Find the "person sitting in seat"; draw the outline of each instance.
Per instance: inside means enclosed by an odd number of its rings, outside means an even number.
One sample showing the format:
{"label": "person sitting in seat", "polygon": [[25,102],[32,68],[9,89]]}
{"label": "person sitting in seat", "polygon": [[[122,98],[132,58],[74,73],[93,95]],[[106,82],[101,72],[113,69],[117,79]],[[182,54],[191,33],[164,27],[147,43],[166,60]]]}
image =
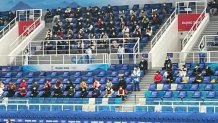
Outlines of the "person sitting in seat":
{"label": "person sitting in seat", "polygon": [[83,87],[80,95],[81,98],[85,98],[88,94],[87,88],[85,87],[84,89]]}
{"label": "person sitting in seat", "polygon": [[166,80],[167,83],[173,83],[174,82],[172,72],[168,71],[167,73]]}
{"label": "person sitting in seat", "polygon": [[123,101],[124,99],[125,101],[125,91],[122,87],[121,85],[120,88],[118,90],[117,97],[121,97]]}
{"label": "person sitting in seat", "polygon": [[98,98],[96,97],[100,96],[101,92],[99,88],[96,87],[92,92],[92,98]]}
{"label": "person sitting in seat", "polygon": [[22,90],[23,86],[25,88],[27,88],[27,83],[25,79],[23,79],[19,86],[19,89],[17,90]]}
{"label": "person sitting in seat", "polygon": [[100,83],[96,78],[93,84],[93,88],[96,89],[94,88],[98,88],[102,85]]}
{"label": "person sitting in seat", "polygon": [[67,91],[71,88],[70,87],[76,88],[75,87],[70,79],[68,79],[67,82],[66,86],[65,91]]}
{"label": "person sitting in seat", "polygon": [[70,97],[69,98],[73,97],[76,91],[75,90],[74,86],[70,86],[67,93],[66,97]]}
{"label": "person sitting in seat", "polygon": [[162,77],[159,71],[156,71],[154,78],[154,83],[157,84],[161,83],[162,79]]}
{"label": "person sitting in seat", "polygon": [[22,89],[19,89],[18,96],[19,97],[25,97],[27,93],[27,91],[25,87],[22,87]]}
{"label": "person sitting in seat", "polygon": [[63,85],[61,81],[59,80],[58,80],[55,85],[54,88],[54,93],[53,97],[62,97],[63,95],[62,89]]}
{"label": "person sitting in seat", "polygon": [[119,81],[117,86],[117,90],[118,90],[120,86],[125,90],[127,86],[127,84],[124,78],[124,76],[120,76],[122,77],[119,77]]}
{"label": "person sitting in seat", "polygon": [[86,89],[87,89],[87,85],[85,81],[83,80],[80,84],[80,86],[81,90],[85,88]]}
{"label": "person sitting in seat", "polygon": [[34,88],[36,88],[37,91],[39,87],[39,85],[37,81],[36,81],[32,84],[32,88],[31,86],[32,90]]}
{"label": "person sitting in seat", "polygon": [[33,87],[31,90],[31,95],[29,96],[33,97],[36,97],[38,94],[37,88],[38,89],[37,87]]}
{"label": "person sitting in seat", "polygon": [[179,76],[182,77],[186,77],[187,73],[187,69],[185,65],[182,65],[182,67],[179,71]]}
{"label": "person sitting in seat", "polygon": [[51,93],[51,84],[49,80],[47,80],[44,85],[43,90],[42,98],[43,97],[50,97]]}
{"label": "person sitting in seat", "polygon": [[205,76],[209,76],[214,75],[214,71],[212,70],[211,69],[211,68],[207,66],[205,70]]}
{"label": "person sitting in seat", "polygon": [[103,96],[107,98],[112,96],[113,92],[114,92],[112,86],[113,88],[113,85],[111,81],[112,80],[108,80],[105,87],[106,88],[105,92],[106,90],[106,94]]}
{"label": "person sitting in seat", "polygon": [[196,76],[194,83],[198,84],[202,82],[202,77],[201,73],[198,73]]}
{"label": "person sitting in seat", "polygon": [[202,73],[202,71],[199,65],[200,64],[197,64],[194,69],[193,72],[194,77],[195,76]]}
{"label": "person sitting in seat", "polygon": [[15,83],[11,82],[10,81],[7,88],[8,90],[7,97],[13,97],[15,93],[16,86]]}

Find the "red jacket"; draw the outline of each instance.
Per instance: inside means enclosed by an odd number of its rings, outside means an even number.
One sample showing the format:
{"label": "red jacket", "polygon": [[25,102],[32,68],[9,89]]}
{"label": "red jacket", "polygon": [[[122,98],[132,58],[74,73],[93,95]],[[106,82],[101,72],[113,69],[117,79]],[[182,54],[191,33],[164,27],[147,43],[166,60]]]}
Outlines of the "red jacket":
{"label": "red jacket", "polygon": [[23,82],[21,82],[19,88],[21,88],[25,87],[26,89],[27,85],[27,82],[25,81]]}
{"label": "red jacket", "polygon": [[159,74],[155,74],[154,79],[155,82],[160,82],[162,80],[162,76]]}

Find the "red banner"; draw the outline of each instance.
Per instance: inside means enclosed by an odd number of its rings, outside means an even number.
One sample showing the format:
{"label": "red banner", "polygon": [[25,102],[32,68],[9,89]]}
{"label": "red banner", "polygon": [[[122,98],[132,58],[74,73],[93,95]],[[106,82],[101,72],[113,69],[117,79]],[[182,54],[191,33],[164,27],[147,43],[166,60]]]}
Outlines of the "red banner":
{"label": "red banner", "polygon": [[178,14],[178,31],[189,31],[192,27],[193,25],[200,15],[201,14]]}
{"label": "red banner", "polygon": [[[34,21],[32,20],[29,20],[25,21],[20,21],[18,22],[19,30],[19,35],[21,35],[30,25],[34,23]],[[40,25],[40,21],[35,22],[35,25],[32,26],[28,33],[32,32],[36,27]],[[24,35],[25,35],[25,34],[24,33]]]}

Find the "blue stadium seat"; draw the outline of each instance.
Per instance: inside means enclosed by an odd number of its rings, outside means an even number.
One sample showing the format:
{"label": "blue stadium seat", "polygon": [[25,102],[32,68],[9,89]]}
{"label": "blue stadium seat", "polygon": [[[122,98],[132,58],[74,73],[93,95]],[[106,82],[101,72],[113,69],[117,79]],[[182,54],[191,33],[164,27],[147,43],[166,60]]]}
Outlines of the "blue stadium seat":
{"label": "blue stadium seat", "polygon": [[152,91],[156,90],[157,86],[156,84],[150,84],[148,90]]}
{"label": "blue stadium seat", "polygon": [[150,96],[148,97],[153,98],[157,98],[158,96],[158,91],[152,91]]}
{"label": "blue stadium seat", "polygon": [[182,82],[182,78],[181,77],[177,77],[175,81],[175,83],[181,83]]}
{"label": "blue stadium seat", "polygon": [[192,98],[200,98],[201,96],[201,92],[199,91],[195,91],[192,96]]}
{"label": "blue stadium seat", "polygon": [[207,96],[205,97],[210,98],[215,98],[216,96],[216,92],[214,91],[208,91]]}
{"label": "blue stadium seat", "polygon": [[211,84],[206,84],[204,90],[207,91],[212,91],[213,87],[213,85]]}
{"label": "blue stadium seat", "polygon": [[199,85],[198,84],[194,84],[190,86],[192,87],[188,90],[194,91],[197,91],[199,87]]}
{"label": "blue stadium seat", "polygon": [[203,81],[203,83],[210,83],[211,81],[211,80],[210,76],[204,76]]}
{"label": "blue stadium seat", "polygon": [[163,97],[166,98],[171,98],[172,96],[172,91],[166,91]]}
{"label": "blue stadium seat", "polygon": [[185,85],[183,84],[179,84],[178,83],[177,88],[176,90],[181,91],[185,89]]}
{"label": "blue stadium seat", "polygon": [[163,84],[163,86],[162,90],[166,91],[171,89],[171,84]]}
{"label": "blue stadium seat", "polygon": [[187,96],[187,92],[185,91],[180,91],[178,95],[178,98],[185,98]]}

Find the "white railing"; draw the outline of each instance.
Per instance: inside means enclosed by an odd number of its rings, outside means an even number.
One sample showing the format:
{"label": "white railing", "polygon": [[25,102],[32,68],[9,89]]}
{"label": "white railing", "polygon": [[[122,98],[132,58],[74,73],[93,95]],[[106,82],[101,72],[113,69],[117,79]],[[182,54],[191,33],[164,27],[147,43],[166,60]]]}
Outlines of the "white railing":
{"label": "white railing", "polygon": [[208,51],[209,50],[214,51],[212,50],[217,51],[218,49],[218,40],[216,41],[215,42],[215,37],[218,37],[218,35],[204,35],[201,40],[198,46],[198,49],[202,43],[204,47],[204,50]]}
{"label": "white railing", "polygon": [[174,11],[170,16],[159,30],[152,39],[151,42],[151,48],[155,47],[154,46],[161,37],[166,30],[170,25],[172,23],[176,16],[176,8]]}
{"label": "white railing", "polygon": [[186,62],[191,63],[189,62],[193,63],[191,62],[195,63],[198,63],[202,61],[205,62],[218,62],[218,51],[196,51],[192,52],[170,52],[166,54],[170,54],[172,62],[177,63],[188,63]]}
{"label": "white railing", "polygon": [[122,57],[118,57],[118,55],[122,55],[118,53],[113,53],[109,54],[109,64],[118,64],[120,63],[120,59],[121,60],[123,64],[138,64],[141,60],[142,59],[146,59],[149,63],[150,59],[149,58],[150,54],[149,54],[145,52],[146,53],[127,53],[121,54],[124,56]]}
{"label": "white railing", "polygon": [[[99,39],[79,39],[61,40],[47,40],[31,41],[27,46],[23,48],[23,52],[24,51],[27,49],[29,50],[30,54],[38,53],[39,54],[59,54],[59,52],[65,52],[61,54],[74,54],[78,53],[82,54],[87,48],[89,45],[92,49],[93,53],[110,53],[117,52],[118,46],[121,45],[124,47],[132,45],[129,49],[136,45],[136,44],[139,45],[139,38],[105,38]],[[100,43],[103,39],[105,43],[102,44]],[[91,45],[91,41],[95,42],[93,43],[95,44]],[[58,42],[65,43],[63,44],[58,44]],[[47,47],[55,47],[51,49],[50,49]],[[51,45],[46,44],[49,42]],[[81,42],[81,44],[78,44],[78,42]],[[140,48],[138,47],[137,47],[138,49]],[[62,48],[64,49],[59,49]],[[51,52],[53,53],[48,53]]]}
{"label": "white railing", "polygon": [[32,103],[14,103],[0,104],[2,106],[0,107],[5,106],[7,112],[9,110],[8,106],[16,106],[16,108],[14,110],[20,111],[18,110],[31,110],[30,106],[35,106],[34,110],[43,111],[44,108],[47,107],[49,111],[57,110],[57,108],[61,111],[67,110],[74,111],[82,111],[86,112],[95,111],[93,112],[103,111],[124,112],[136,112],[137,110],[137,108],[141,108],[142,112],[164,112],[163,108],[166,107],[169,109],[171,108],[173,110],[170,112],[178,112],[174,109],[179,108],[184,108],[185,110],[185,112],[194,112],[190,109],[197,108],[198,112],[202,112],[207,113],[207,108],[211,108],[213,109],[213,113],[217,113],[216,112],[218,105],[213,104],[218,102],[218,101],[158,101],[160,102],[157,101],[158,104],[157,105],[153,104],[141,104],[143,105],[137,104],[91,104],[52,104]]}
{"label": "white railing", "polygon": [[184,48],[189,41],[190,39],[193,35],[195,31],[200,25],[203,20],[204,20],[206,13],[206,8],[205,8],[202,13],[201,13],[197,19],[194,23],[193,25],[186,35],[182,42],[182,48]]}
{"label": "white railing", "polygon": [[11,43],[9,49],[10,47],[10,51],[13,51],[26,37],[36,29],[34,28],[36,28],[40,25],[41,21],[41,17],[38,18],[38,19],[33,22],[30,26],[29,25],[21,35],[20,33],[20,36],[16,38],[16,40]]}
{"label": "white railing", "polygon": [[16,24],[16,18],[17,20],[16,16],[12,21],[5,26],[1,31],[0,29],[0,38],[4,37],[4,35],[12,29]]}
{"label": "white railing", "polygon": [[[0,56],[0,58],[3,58],[8,61],[9,64],[7,65],[31,65],[50,64],[100,64],[98,63],[105,64],[118,64],[120,63],[120,59],[124,64],[135,64],[139,63],[141,59],[145,59],[149,62],[151,62],[150,56],[151,55],[145,52],[146,53],[124,53],[122,58],[121,58],[117,56],[121,54],[115,53],[109,53],[111,54],[105,53],[96,53],[98,54],[93,53],[91,56],[91,59],[89,59],[87,54],[53,54],[35,55],[27,54],[22,55],[8,56]],[[89,60],[90,60],[91,63],[89,63]]]}

